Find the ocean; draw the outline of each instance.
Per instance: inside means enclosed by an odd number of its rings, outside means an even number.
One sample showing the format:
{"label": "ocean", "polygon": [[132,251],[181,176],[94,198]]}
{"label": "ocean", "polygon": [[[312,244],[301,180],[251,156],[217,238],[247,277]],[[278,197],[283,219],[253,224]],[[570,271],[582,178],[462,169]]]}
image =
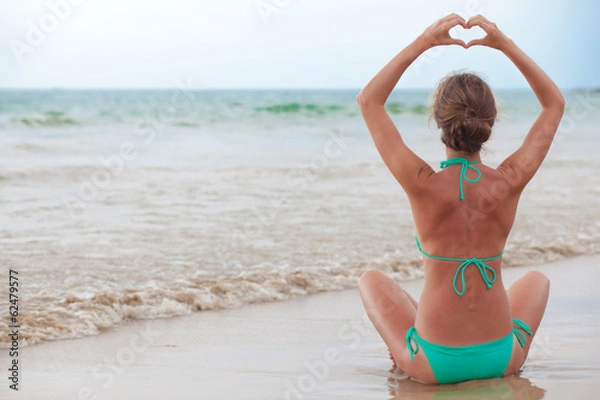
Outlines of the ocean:
{"label": "ocean", "polygon": [[[0,288],[0,347],[9,347],[9,270],[18,271],[20,345],[99,334],[127,320],[162,318],[357,287],[357,277],[368,268],[379,268],[401,281],[423,277],[422,260],[414,245],[414,227],[406,196],[380,160],[354,100],[358,90],[252,90],[194,91],[183,87],[170,90],[1,90],[0,97],[0,263],[4,283]],[[600,251],[600,92],[591,90],[566,91],[567,111],[547,159],[522,196],[516,222],[505,250],[504,266],[531,265]],[[428,123],[429,91],[408,90],[393,94],[387,107],[407,143],[424,159],[437,168],[445,153],[433,122]],[[499,91],[500,117],[483,155],[484,162],[494,167],[519,146],[540,109],[531,91]]]}

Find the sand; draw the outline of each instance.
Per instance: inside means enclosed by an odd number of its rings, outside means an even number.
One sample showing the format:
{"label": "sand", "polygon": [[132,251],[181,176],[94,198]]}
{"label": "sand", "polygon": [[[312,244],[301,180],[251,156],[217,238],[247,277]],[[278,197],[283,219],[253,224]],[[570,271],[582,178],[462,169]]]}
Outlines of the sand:
{"label": "sand", "polygon": [[[356,290],[321,294],[294,300],[249,306],[239,309],[214,312],[202,312],[179,318],[129,322],[96,337],[52,342],[21,349],[19,393],[13,398],[26,399],[303,399],[435,399],[449,397],[459,399],[534,399],[595,398],[600,390],[600,296],[597,286],[600,282],[600,256],[584,256],[545,265],[504,269],[504,280],[507,285],[528,270],[541,270],[551,278],[552,286],[548,308],[524,369],[519,377],[470,382],[444,386],[419,384],[389,371],[391,365],[384,345],[366,318]],[[412,295],[418,296],[423,282],[418,280],[402,284]],[[14,394],[4,377],[0,392],[0,399]],[[5,372],[10,362],[7,354],[1,354],[0,365]]]}

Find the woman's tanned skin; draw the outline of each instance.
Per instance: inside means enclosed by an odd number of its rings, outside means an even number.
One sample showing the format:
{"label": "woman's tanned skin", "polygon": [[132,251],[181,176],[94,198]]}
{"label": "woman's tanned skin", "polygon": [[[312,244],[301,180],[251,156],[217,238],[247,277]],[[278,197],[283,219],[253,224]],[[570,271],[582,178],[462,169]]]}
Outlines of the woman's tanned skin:
{"label": "woman's tanned skin", "polygon": [[[540,166],[549,149],[564,111],[565,101],[559,89],[543,70],[493,23],[478,14],[467,21],[453,13],[439,20],[429,27],[385,66],[364,88],[357,97],[363,117],[383,161],[407,194],[413,214],[418,238],[426,253],[448,257],[485,258],[501,254],[514,221],[520,195]],[[482,179],[475,184],[464,184],[465,201],[458,201],[459,166],[436,172],[407,146],[385,109],[384,104],[406,69],[427,49],[446,45],[456,45],[464,47],[483,46],[500,51],[508,57],[524,76],[538,99],[542,109],[526,136],[521,146],[495,169],[484,165],[478,166],[482,173]],[[540,272],[528,272],[506,291],[502,280],[500,259],[486,263],[496,271],[497,280],[488,290],[475,267],[468,268],[465,274],[467,290],[463,296],[456,295],[451,283],[457,267],[455,263],[424,258],[425,280],[421,296],[418,303],[399,287],[397,283],[379,271],[367,271],[359,280],[360,294],[370,318],[402,370],[415,380],[431,383],[437,382],[423,351],[419,351],[411,362],[405,340],[406,331],[413,325],[421,336],[434,343],[451,346],[462,346],[493,341],[508,335],[512,329],[512,318],[518,318],[527,323],[535,335],[546,307],[550,281]],[[466,43],[450,37],[449,30],[459,25],[467,29],[477,26],[486,31],[486,37]],[[516,341],[506,375],[517,373],[526,359],[533,336],[528,336],[525,347],[521,348]],[[467,153],[446,147],[447,158],[461,157],[481,161],[479,152]]]}

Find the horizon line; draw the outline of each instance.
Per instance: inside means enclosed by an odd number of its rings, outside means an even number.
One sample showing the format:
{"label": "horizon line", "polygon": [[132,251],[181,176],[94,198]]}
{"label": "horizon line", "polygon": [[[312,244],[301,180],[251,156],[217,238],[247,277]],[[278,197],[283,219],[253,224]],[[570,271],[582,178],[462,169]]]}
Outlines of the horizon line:
{"label": "horizon line", "polygon": [[[165,90],[174,90],[181,89],[195,91],[359,91],[363,88],[337,88],[333,87],[329,88],[318,87],[312,88],[276,87],[269,88],[249,87],[228,88],[218,87],[199,87],[183,88],[175,86],[169,87],[155,87],[150,86],[146,87],[0,87],[0,91],[95,91],[99,90],[118,91],[147,91],[152,90],[156,91]],[[395,88],[393,92],[400,91],[429,91],[434,89],[434,87],[405,87],[403,88]],[[560,90],[567,91],[582,91],[586,90],[595,91],[600,91],[600,87],[572,87],[570,88],[560,88]],[[506,91],[531,91],[531,87],[507,87],[503,88],[492,88],[493,90]]]}

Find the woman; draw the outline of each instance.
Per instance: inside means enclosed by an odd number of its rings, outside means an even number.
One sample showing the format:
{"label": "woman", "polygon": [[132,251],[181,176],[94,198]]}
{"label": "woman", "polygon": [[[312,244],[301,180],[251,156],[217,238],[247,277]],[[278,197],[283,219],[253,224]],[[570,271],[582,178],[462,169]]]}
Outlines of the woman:
{"label": "woman", "polygon": [[[478,14],[467,22],[454,13],[439,20],[404,49],[372,79],[357,97],[362,114],[382,159],[407,194],[412,210],[416,227],[416,245],[424,256],[425,279],[420,301],[416,301],[390,278],[376,270],[367,271],[359,280],[360,295],[370,318],[400,368],[413,379],[427,383],[449,383],[517,374],[523,364],[546,307],[549,291],[549,280],[540,272],[528,272],[505,292],[501,272],[501,256],[514,220],[520,195],[545,158],[564,112],[564,98],[555,84],[536,64],[492,23]],[[477,45],[486,46],[503,52],[524,75],[543,108],[520,147],[495,169],[481,164],[480,149],[490,136],[496,113],[493,95],[487,84],[474,74],[456,74],[442,80],[435,94],[433,114],[440,129],[448,158],[438,173],[408,148],[384,108],[384,104],[403,73],[420,54],[432,47],[453,44],[468,48]],[[487,36],[467,43],[450,37],[449,30],[458,25],[468,29],[479,25]]]}

